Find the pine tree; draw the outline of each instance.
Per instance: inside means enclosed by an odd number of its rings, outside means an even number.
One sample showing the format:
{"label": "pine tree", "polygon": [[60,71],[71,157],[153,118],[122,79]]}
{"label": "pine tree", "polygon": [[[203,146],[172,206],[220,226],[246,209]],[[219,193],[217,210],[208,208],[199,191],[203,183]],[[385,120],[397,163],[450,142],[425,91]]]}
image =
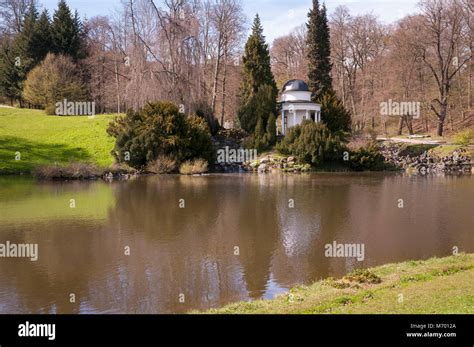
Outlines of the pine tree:
{"label": "pine tree", "polygon": [[44,10],[39,18],[36,23],[34,35],[33,45],[33,49],[35,57],[36,64],[44,60],[46,56],[52,49],[53,44],[51,34],[51,26],[47,10]]}
{"label": "pine tree", "polygon": [[13,46],[13,43],[6,40],[4,41],[0,49],[0,94],[3,95],[11,100],[13,105],[13,101],[21,98],[22,86],[21,72],[19,63],[21,62],[21,57],[19,61],[18,57]]}
{"label": "pine tree", "polygon": [[331,72],[332,68],[331,59],[330,32],[327,17],[327,10],[325,4],[320,8],[318,0],[313,0],[313,8],[309,13],[307,44],[309,48],[308,53],[308,71],[309,87],[312,93],[313,100],[321,104],[321,114],[322,122],[326,124],[329,130],[333,132],[343,131],[346,132],[351,130],[351,117],[349,113],[338,98],[332,87],[332,81]]}
{"label": "pine tree", "polygon": [[19,100],[22,106],[22,94],[23,84],[27,74],[34,66],[35,62],[32,55],[35,29],[36,22],[38,18],[38,12],[33,2],[29,7],[21,26],[21,31],[11,40],[5,39],[2,45],[0,56],[0,92],[12,100]]}
{"label": "pine tree", "polygon": [[[259,17],[257,13],[254,21],[251,34],[245,46],[245,53],[243,59],[243,78],[240,90],[240,96],[239,119],[242,128],[250,133],[254,133],[256,138],[260,138],[264,136],[269,114],[276,114],[276,106],[277,88],[271,68],[270,57],[268,46],[265,42],[265,38],[263,34],[263,28]],[[257,125],[259,125],[259,134],[255,133]],[[262,109],[262,112],[257,112],[256,107]]]}
{"label": "pine tree", "polygon": [[309,20],[307,25],[308,31],[307,41],[308,51],[308,76],[309,86],[314,100],[318,100],[325,92],[332,90],[331,68],[332,68],[330,57],[331,53],[329,28],[327,18],[327,11],[325,5],[320,8],[318,0],[313,0],[313,7],[308,14]]}
{"label": "pine tree", "polygon": [[18,58],[19,58],[17,66],[19,69],[21,79],[26,78],[26,74],[33,68],[35,64],[34,53],[34,45],[35,31],[36,23],[38,19],[38,13],[34,3],[32,3],[26,16],[23,23],[21,32],[15,37],[14,42],[14,51]]}
{"label": "pine tree", "polygon": [[51,27],[51,36],[53,44],[53,53],[68,55],[76,61],[85,57],[86,48],[85,33],[77,11],[74,16],[64,0],[59,0],[58,9],[55,11]]}

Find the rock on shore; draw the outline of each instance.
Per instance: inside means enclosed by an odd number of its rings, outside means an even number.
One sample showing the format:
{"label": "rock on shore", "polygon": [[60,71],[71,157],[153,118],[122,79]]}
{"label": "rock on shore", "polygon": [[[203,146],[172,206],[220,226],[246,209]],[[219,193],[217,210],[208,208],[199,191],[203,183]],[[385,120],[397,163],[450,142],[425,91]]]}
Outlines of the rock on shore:
{"label": "rock on shore", "polygon": [[419,155],[401,155],[401,146],[395,144],[381,145],[381,152],[387,162],[401,169],[410,170],[410,169],[415,170],[421,174],[439,173],[452,174],[469,174],[472,170],[472,166],[471,157],[467,155],[467,151],[465,149],[461,148],[454,151],[448,156],[440,157],[429,151],[426,151]]}

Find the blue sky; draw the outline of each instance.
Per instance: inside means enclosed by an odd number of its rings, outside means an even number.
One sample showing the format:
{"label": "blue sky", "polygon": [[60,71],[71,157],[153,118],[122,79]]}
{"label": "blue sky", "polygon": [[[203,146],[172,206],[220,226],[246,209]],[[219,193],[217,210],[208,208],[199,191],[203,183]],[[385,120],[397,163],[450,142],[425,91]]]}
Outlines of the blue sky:
{"label": "blue sky", "polygon": [[[306,22],[307,17],[307,13],[312,4],[312,0],[243,0],[244,8],[250,22],[257,12],[261,16],[267,41],[271,42],[276,37],[287,34],[295,27]],[[325,0],[330,15],[338,5],[343,5],[347,6],[352,14],[360,14],[371,13],[379,17],[381,21],[388,23],[393,22],[401,18],[407,14],[416,12],[418,0]],[[97,15],[105,15],[113,13],[115,8],[120,8],[120,0],[68,0],[69,7],[77,9],[82,16],[91,17]],[[40,0],[40,3],[51,12],[56,6],[58,0]],[[162,0],[156,0],[157,4]]]}

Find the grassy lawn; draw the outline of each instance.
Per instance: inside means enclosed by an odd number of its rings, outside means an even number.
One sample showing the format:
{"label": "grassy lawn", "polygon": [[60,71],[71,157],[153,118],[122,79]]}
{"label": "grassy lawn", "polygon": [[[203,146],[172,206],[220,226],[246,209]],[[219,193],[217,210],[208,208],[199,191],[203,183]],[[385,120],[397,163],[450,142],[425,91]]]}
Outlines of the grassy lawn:
{"label": "grassy lawn", "polygon": [[[110,153],[114,145],[114,139],[108,136],[106,132],[109,123],[114,117],[110,115],[99,115],[91,119],[87,117],[69,117],[47,116],[44,112],[39,110],[0,108],[0,173],[4,174],[24,172],[29,173],[37,166],[45,164],[67,164],[73,162],[86,162],[93,163],[102,168],[109,166],[114,163]],[[21,153],[21,160],[15,160],[16,151]]]}
{"label": "grassy lawn", "polygon": [[209,313],[220,314],[267,314],[271,313],[282,314],[345,314],[350,313],[359,314],[363,313],[376,314],[425,314],[474,313],[474,254],[462,254],[445,258],[435,258],[424,261],[412,261],[396,264],[390,264],[370,269],[358,276],[347,276],[340,280],[330,279],[318,282],[310,286],[301,286],[293,288],[289,293],[279,296],[273,300],[263,300],[252,302],[243,302],[230,305],[220,309],[210,310]]}

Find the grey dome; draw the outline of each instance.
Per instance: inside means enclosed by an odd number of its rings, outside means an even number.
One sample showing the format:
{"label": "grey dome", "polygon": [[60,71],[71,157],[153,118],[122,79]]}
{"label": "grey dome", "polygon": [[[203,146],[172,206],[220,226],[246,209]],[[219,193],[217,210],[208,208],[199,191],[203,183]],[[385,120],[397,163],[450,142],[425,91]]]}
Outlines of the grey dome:
{"label": "grey dome", "polygon": [[307,84],[302,80],[298,80],[294,79],[295,80],[291,80],[285,83],[282,89],[283,92],[290,91],[303,91],[308,92],[309,90],[309,88]]}

